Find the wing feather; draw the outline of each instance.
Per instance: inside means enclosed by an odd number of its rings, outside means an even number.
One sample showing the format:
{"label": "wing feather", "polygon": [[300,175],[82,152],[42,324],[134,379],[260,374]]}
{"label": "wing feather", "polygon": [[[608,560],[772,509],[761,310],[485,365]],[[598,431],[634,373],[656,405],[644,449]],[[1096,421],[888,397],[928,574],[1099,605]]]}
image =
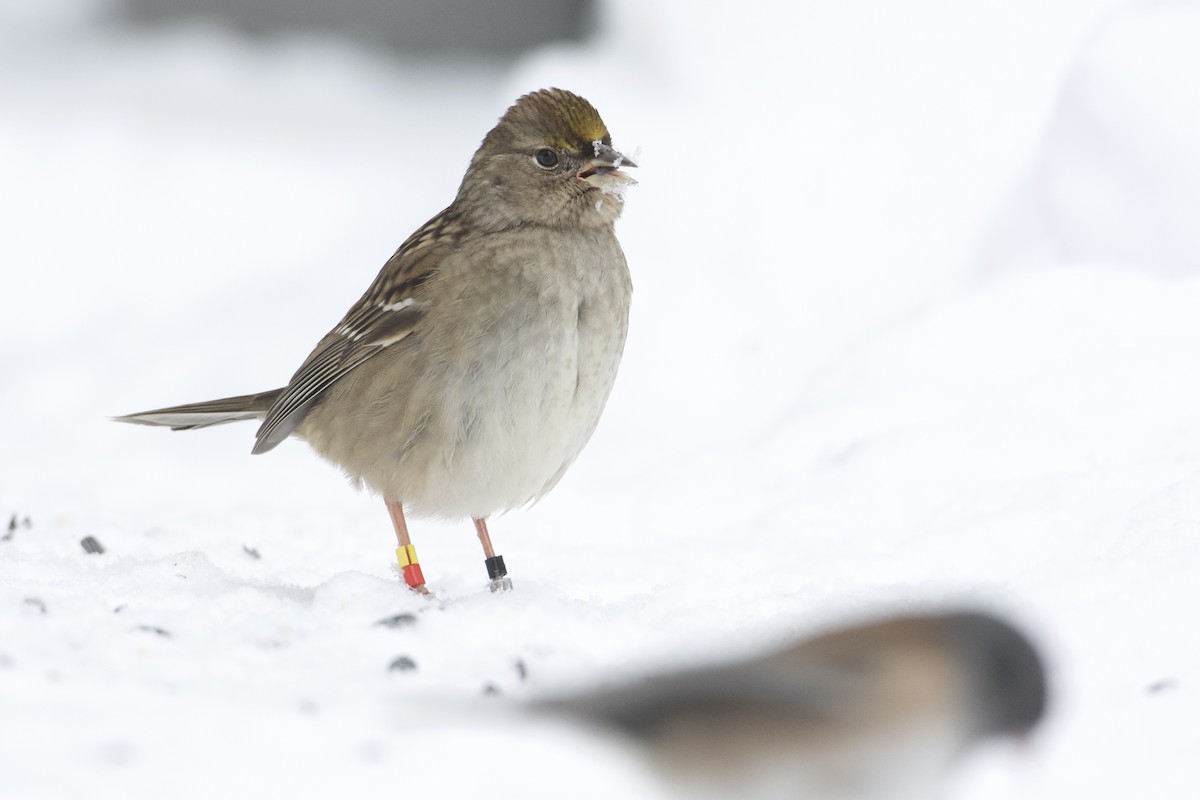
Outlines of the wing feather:
{"label": "wing feather", "polygon": [[256,435],[255,454],[268,451],[293,432],[323,393],[340,380],[389,346],[418,330],[425,311],[420,290],[462,238],[463,230],[456,214],[447,209],[427,223],[402,244],[388,261],[367,291],[332,331],[325,336],[297,371],[269,410]]}

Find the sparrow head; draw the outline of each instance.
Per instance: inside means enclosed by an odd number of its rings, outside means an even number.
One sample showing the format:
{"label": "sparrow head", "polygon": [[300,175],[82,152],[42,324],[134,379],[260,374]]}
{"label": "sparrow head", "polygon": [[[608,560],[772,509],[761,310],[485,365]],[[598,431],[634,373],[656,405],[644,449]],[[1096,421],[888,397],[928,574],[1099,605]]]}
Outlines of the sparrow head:
{"label": "sparrow head", "polygon": [[621,170],[638,165],[613,148],[608,129],[594,107],[585,99],[562,89],[547,89],[521,96],[483,140],[464,177],[455,204],[487,228],[496,229],[530,224],[561,228],[590,228],[610,226],[623,210],[623,190],[637,181]]}

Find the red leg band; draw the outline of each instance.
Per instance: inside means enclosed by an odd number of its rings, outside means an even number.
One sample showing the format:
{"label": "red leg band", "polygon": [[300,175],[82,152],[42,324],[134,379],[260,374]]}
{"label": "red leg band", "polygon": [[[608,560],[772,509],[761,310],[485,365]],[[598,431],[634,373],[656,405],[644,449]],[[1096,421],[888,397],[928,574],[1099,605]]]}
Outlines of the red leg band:
{"label": "red leg band", "polygon": [[416,588],[425,585],[425,580],[421,568],[419,564],[413,563],[402,568],[402,572],[407,585],[413,588]]}

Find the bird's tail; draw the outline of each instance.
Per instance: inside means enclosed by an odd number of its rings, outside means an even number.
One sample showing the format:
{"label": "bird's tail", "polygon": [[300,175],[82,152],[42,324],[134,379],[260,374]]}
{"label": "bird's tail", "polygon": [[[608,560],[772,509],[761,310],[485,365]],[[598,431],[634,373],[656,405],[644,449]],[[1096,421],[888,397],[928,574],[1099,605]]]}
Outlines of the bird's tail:
{"label": "bird's tail", "polygon": [[204,402],[181,405],[115,417],[115,421],[156,426],[169,427],[173,430],[185,430],[205,427],[243,420],[263,419],[283,389],[275,389],[255,394],[225,398]]}

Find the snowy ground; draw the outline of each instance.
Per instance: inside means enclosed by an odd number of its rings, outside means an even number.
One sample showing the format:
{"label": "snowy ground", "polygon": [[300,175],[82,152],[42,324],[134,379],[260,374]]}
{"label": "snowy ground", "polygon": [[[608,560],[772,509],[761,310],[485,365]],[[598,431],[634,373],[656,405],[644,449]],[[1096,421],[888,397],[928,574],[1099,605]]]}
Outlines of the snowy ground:
{"label": "snowy ground", "polygon": [[[623,0],[607,4],[605,31],[591,46],[549,48],[508,67],[411,63],[324,39],[250,42],[212,28],[99,32],[83,24],[89,3],[0,8],[0,514],[19,523],[0,547],[0,794],[8,798],[266,796],[448,797],[499,796],[653,796],[656,788],[622,746],[499,713],[524,698],[670,664],[725,657],[841,621],[896,609],[968,603],[1007,612],[1037,636],[1052,663],[1056,705],[1028,758],[993,749],[963,765],[948,792],[953,798],[1194,797],[1200,794],[1200,413],[1200,6],[1189,2],[810,3],[790,11]],[[252,459],[250,425],[177,435],[110,424],[109,415],[277,386],[356,297],[400,239],[447,203],[478,140],[516,95],[550,84],[575,89],[599,106],[620,148],[639,152],[638,187],[618,228],[637,283],[633,325],[619,384],[592,444],[550,498],[492,524],[518,589],[489,595],[471,526],[416,521],[412,530],[438,603],[411,596],[397,580],[386,512],[298,443]],[[376,621],[407,612],[416,623],[390,628]],[[85,535],[105,545],[103,556],[82,551]]]}

